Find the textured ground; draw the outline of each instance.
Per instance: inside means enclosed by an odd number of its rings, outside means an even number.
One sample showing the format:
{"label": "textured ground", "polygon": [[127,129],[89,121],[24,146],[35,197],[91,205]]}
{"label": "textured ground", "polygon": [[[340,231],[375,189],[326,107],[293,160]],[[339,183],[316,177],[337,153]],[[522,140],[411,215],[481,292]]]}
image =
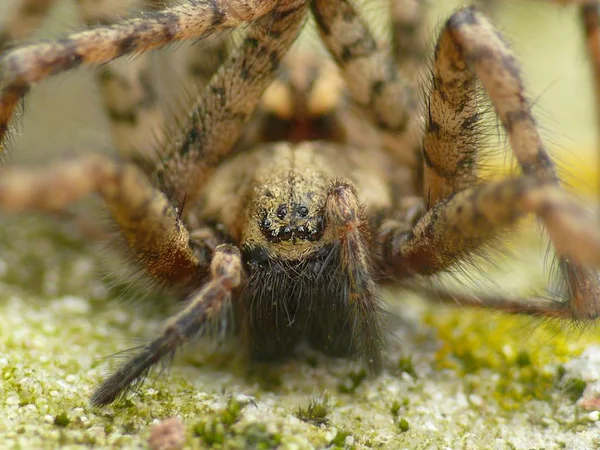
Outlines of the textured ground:
{"label": "textured ground", "polygon": [[[384,294],[392,312],[387,368],[382,376],[369,379],[354,362],[334,361],[306,352],[287,365],[265,369],[250,369],[241,356],[230,349],[212,349],[199,342],[178,358],[169,373],[152,377],[137,394],[117,405],[102,409],[90,408],[87,398],[109,362],[101,357],[135,346],[141,338],[151,337],[161,325],[165,310],[155,298],[135,303],[119,300],[97,273],[98,268],[116,262],[106,253],[82,246],[57,226],[51,231],[47,221],[34,219],[5,221],[0,233],[0,318],[0,448],[55,448],[59,443],[67,448],[92,445],[96,448],[135,448],[146,443],[152,424],[175,415],[184,420],[187,444],[198,449],[212,444],[226,448],[323,448],[328,446],[346,448],[599,448],[599,412],[577,403],[587,383],[599,378],[600,347],[590,347],[588,343],[599,340],[592,331],[581,336],[577,331],[494,314],[434,307],[397,291]],[[510,263],[516,273],[504,278],[494,276],[504,288],[518,288],[542,277],[529,267],[535,262],[532,253],[520,253],[524,263]],[[315,402],[326,403],[326,412],[313,414],[315,424],[298,419],[298,410]],[[588,356],[576,358],[587,347]]]}
{"label": "textured ground", "polygon": [[[572,327],[434,305],[395,290],[383,294],[391,309],[385,374],[370,379],[352,362],[330,360],[305,351],[289,364],[268,369],[250,368],[233,349],[215,349],[201,342],[176,359],[170,373],[152,377],[135,396],[110,408],[94,409],[87,406],[88,395],[111,361],[102,357],[133,347],[155,335],[168,311],[176,307],[166,298],[130,301],[145,294],[138,289],[123,293],[121,284],[105,275],[124,265],[114,253],[80,241],[71,225],[41,217],[1,218],[0,241],[0,448],[145,448],[153,424],[174,416],[182,418],[188,447],[259,448],[453,448],[578,449],[599,448],[600,345],[597,328],[583,333]],[[593,185],[590,173],[591,123],[591,91],[572,10],[557,11],[541,2],[511,2],[499,15],[504,29],[522,58],[533,98],[555,151],[568,147],[565,158],[575,179]],[[110,147],[105,121],[99,120],[97,92],[90,90],[92,76],[85,72],[82,77],[67,76],[45,84],[28,101],[24,136],[15,142],[14,160],[37,160],[54,151],[82,151]],[[544,285],[539,244],[528,235],[513,241],[514,257],[503,259],[500,270],[489,271],[496,285],[481,284],[482,288],[525,292]],[[67,1],[56,14],[60,28],[74,27]],[[310,404],[325,405],[325,410],[306,412]],[[581,90],[575,102],[573,89]],[[97,216],[90,212],[88,225]],[[446,12],[453,6],[444,1]],[[477,280],[478,272],[469,272]]]}

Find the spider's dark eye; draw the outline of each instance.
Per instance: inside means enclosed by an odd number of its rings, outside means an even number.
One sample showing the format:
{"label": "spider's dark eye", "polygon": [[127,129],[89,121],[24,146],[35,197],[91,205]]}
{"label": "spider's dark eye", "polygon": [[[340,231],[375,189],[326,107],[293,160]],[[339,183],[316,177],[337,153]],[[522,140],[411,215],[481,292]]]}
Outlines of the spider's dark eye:
{"label": "spider's dark eye", "polygon": [[287,206],[283,204],[281,204],[277,209],[276,213],[279,219],[283,220],[286,217],[288,210],[287,211]]}
{"label": "spider's dark eye", "polygon": [[264,228],[269,228],[272,224],[271,220],[267,218],[266,218],[262,220],[261,226]]}
{"label": "spider's dark eye", "polygon": [[288,240],[291,238],[292,232],[291,228],[289,227],[282,227],[280,230],[279,236],[281,240]]}
{"label": "spider's dark eye", "polygon": [[298,206],[296,210],[297,215],[301,217],[305,217],[308,215],[309,211],[307,207],[303,205],[299,206]]}

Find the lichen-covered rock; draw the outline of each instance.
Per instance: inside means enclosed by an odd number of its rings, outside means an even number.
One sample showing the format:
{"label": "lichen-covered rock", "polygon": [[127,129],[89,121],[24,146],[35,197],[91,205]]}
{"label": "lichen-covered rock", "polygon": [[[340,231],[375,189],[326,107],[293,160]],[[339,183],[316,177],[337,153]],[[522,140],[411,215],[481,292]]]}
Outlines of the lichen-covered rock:
{"label": "lichen-covered rock", "polygon": [[[251,367],[232,345],[217,349],[203,341],[189,347],[166,373],[151,376],[136,394],[103,410],[89,407],[88,395],[112,361],[103,358],[132,347],[155,334],[169,310],[164,304],[169,298],[127,302],[102,281],[102,261],[111,258],[110,265],[123,263],[108,252],[100,252],[72,238],[51,220],[5,219],[0,236],[0,317],[0,448],[49,448],[64,447],[132,448],[147,444],[156,423],[177,416],[183,424],[184,448],[441,448],[540,448],[598,448],[599,415],[595,409],[586,411],[576,404],[583,390],[569,387],[566,376],[588,380],[575,372],[582,360],[588,361],[584,373],[595,371],[595,346],[573,361],[590,342],[599,342],[593,335],[575,335],[559,325],[483,312],[435,306],[402,292],[385,292],[391,310],[386,365],[383,375],[371,378],[357,362],[331,359],[301,349],[297,358],[279,366]],[[524,262],[510,262],[511,274],[500,285],[512,284],[515,290],[541,275],[531,269],[532,259],[525,255]],[[326,398],[318,420],[305,420],[309,403]]]}

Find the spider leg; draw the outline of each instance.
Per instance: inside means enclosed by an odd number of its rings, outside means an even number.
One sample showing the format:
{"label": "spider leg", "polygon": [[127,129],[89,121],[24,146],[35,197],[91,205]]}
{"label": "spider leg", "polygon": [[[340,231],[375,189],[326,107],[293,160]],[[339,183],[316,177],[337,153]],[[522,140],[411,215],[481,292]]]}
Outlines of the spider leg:
{"label": "spider leg", "polygon": [[[557,252],[561,257],[559,264],[565,279],[566,295],[569,301],[563,305],[559,302],[551,308],[546,303],[539,304],[540,310],[524,304],[522,312],[551,316],[561,314],[575,319],[590,320],[600,316],[600,291],[597,274],[592,270],[582,267],[600,267],[600,237],[597,224],[558,187],[553,183],[530,177],[523,177],[487,183],[464,190],[437,204],[422,217],[412,230],[397,228],[388,234],[383,234],[383,272],[392,277],[407,277],[418,274],[432,274],[449,268],[459,261],[463,260],[502,233],[526,213],[534,213],[542,220]],[[504,304],[502,309],[511,310],[514,300],[505,301],[500,297],[494,297],[494,301],[481,301],[483,306],[493,307],[496,301]]]}
{"label": "spider leg", "polygon": [[[560,318],[566,319],[573,318],[572,312],[568,302],[561,302],[543,297],[530,297],[522,298],[505,296],[501,294],[490,294],[480,293],[476,294],[460,292],[418,284],[411,283],[402,286],[417,293],[442,302],[454,305],[484,308],[492,309],[502,311],[507,313],[524,314],[541,317]],[[595,318],[600,312],[596,310],[596,316],[590,316]],[[600,305],[595,305],[596,309]]]}
{"label": "spider leg", "polygon": [[164,150],[157,174],[166,191],[178,196],[186,191],[188,200],[192,202],[199,196],[211,173],[223,158],[230,152],[256,108],[261,96],[274,79],[279,63],[297,36],[303,24],[307,11],[307,2],[303,0],[288,0],[280,2],[271,15],[259,20],[250,27],[246,38],[238,51],[234,52],[209,83],[195,105],[184,127],[173,132],[172,144]]}
{"label": "spider leg", "polygon": [[388,48],[378,45],[365,23],[351,4],[346,0],[315,0],[310,4],[323,41],[340,68],[354,102],[369,115],[374,123],[383,133],[387,141],[386,146],[401,166],[419,169],[419,139],[421,124],[418,116],[415,112],[419,110],[418,100],[412,89],[409,81],[400,76],[392,55]]}
{"label": "spider leg", "polygon": [[[8,48],[11,42],[27,39],[38,29],[51,7],[55,2],[55,0],[21,0],[21,2],[3,22],[0,26],[0,55]],[[16,85],[4,92],[0,93],[0,161],[4,153],[4,143],[9,129],[8,125],[10,120],[13,116],[21,98],[26,94],[28,90],[27,86],[21,85]]]}
{"label": "spider leg", "polygon": [[210,265],[210,281],[189,297],[189,303],[181,312],[169,320],[162,334],[156,339],[136,353],[129,361],[120,367],[99,385],[93,392],[90,402],[93,406],[103,406],[111,403],[124,395],[143,380],[153,366],[174,354],[177,349],[192,338],[202,335],[206,330],[207,325],[219,317],[225,303],[231,299],[231,293],[241,282],[243,275],[242,263],[239,250],[235,247],[228,245],[220,245],[216,249]]}
{"label": "spider leg", "polygon": [[223,30],[235,28],[243,24],[252,22],[274,10],[279,3],[289,3],[276,0],[263,0],[255,2],[244,0],[216,0],[214,1],[189,1],[158,11],[154,11],[110,25],[77,32],[59,40],[41,42],[11,49],[0,58],[0,87],[4,88],[16,84],[31,84],[55,74],[81,66],[99,66],[127,54],[137,54],[175,42],[183,40],[205,38]]}
{"label": "spider leg", "polygon": [[47,211],[61,210],[82,197],[94,193],[100,194],[137,260],[153,278],[162,283],[175,284],[184,284],[195,281],[209,262],[199,260],[191,246],[190,235],[173,207],[163,193],[152,187],[144,174],[134,165],[121,163],[102,155],[90,155],[63,162],[47,168],[39,169],[11,168],[0,171],[0,209],[12,212],[28,210]]}
{"label": "spider leg", "polygon": [[328,315],[330,319],[344,320],[332,330],[329,322],[320,345],[327,345],[331,339],[339,339],[344,333],[344,327],[350,327],[349,345],[345,342],[332,342],[334,352],[344,346],[348,348],[357,344],[367,366],[373,370],[379,370],[382,364],[381,351],[383,341],[380,316],[381,306],[373,279],[367,239],[367,227],[353,187],[344,183],[336,183],[330,189],[327,196],[325,216],[329,228],[339,243],[340,257],[342,269],[347,278],[348,317],[346,317],[337,310]]}
{"label": "spider leg", "polygon": [[[155,84],[153,61],[154,54],[145,53],[126,61],[115,61],[102,66],[97,77],[112,133],[115,145],[120,154],[129,156],[150,155],[157,142],[162,141],[162,135],[164,119]],[[142,2],[138,0],[117,1],[111,0],[78,0],[77,10],[82,22],[88,26],[100,24],[108,25],[126,15],[133,7]]]}
{"label": "spider leg", "polygon": [[441,34],[435,49],[431,93],[427,102],[426,130],[423,142],[423,154],[425,163],[424,190],[430,207],[453,193],[473,184],[477,178],[477,150],[480,146],[476,127],[480,118],[480,111],[477,106],[477,77],[489,96],[502,124],[507,132],[510,143],[517,160],[525,174],[556,180],[554,166],[541,140],[526,97],[515,58],[500,36],[486,19],[471,8],[466,8],[454,14],[447,22]]}
{"label": "spider leg", "polygon": [[15,106],[4,97],[12,97],[17,92],[23,95],[31,85],[53,75],[81,66],[96,67],[127,54],[139,54],[177,41],[204,38],[223,30],[235,28],[243,24],[254,21],[270,12],[279,4],[289,4],[289,1],[267,0],[252,2],[245,0],[204,0],[202,1],[190,1],[157,11],[147,12],[138,17],[132,18],[110,25],[97,27],[74,33],[62,39],[20,46],[10,50],[0,56],[0,133],[5,130]]}
{"label": "spider leg", "polygon": [[[429,211],[411,231],[400,227],[382,232],[385,271],[392,276],[439,272],[479,248],[525,213],[534,213],[542,220],[560,257],[559,267],[567,288],[567,293],[572,318],[592,319],[600,313],[600,287],[597,274],[583,266],[599,266],[600,238],[597,226],[560,188],[552,163],[543,146],[527,101],[514,57],[486,19],[469,7],[455,13],[447,22],[436,47],[432,91],[423,148],[425,165],[425,192],[429,192]],[[473,183],[476,145],[464,146],[470,141],[478,116],[474,105],[463,106],[454,99],[472,89],[473,76],[465,74],[472,69],[490,97],[508,136],[511,145],[524,174],[522,178],[467,187]],[[462,173],[468,181],[453,180]],[[465,147],[470,151],[466,155],[462,154]]]}
{"label": "spider leg", "polygon": [[428,35],[426,15],[427,7],[425,0],[390,0],[390,12],[392,31],[392,49],[395,60],[400,72],[413,83],[413,87],[417,88],[419,75],[426,72],[426,64],[428,60],[428,48],[427,43]]}
{"label": "spider leg", "polygon": [[530,213],[536,214],[543,222],[557,252],[562,256],[586,265],[600,267],[600,238],[595,221],[564,192],[553,183],[531,177],[521,177],[485,183],[464,190],[437,204],[424,215],[411,230],[397,228],[384,235],[384,254],[391,267],[386,270],[389,274],[408,276],[418,274],[432,274],[448,268],[500,234],[524,215]]}
{"label": "spider leg", "polygon": [[[158,64],[167,64],[172,68],[177,65],[185,65],[180,72],[181,78],[167,82],[170,90],[175,91],[175,96],[196,96],[199,89],[195,86],[203,87],[225,59],[226,51],[225,47],[226,41],[218,36],[213,36],[204,40],[202,44],[187,47],[178,55],[155,54],[148,52],[127,61],[112,61],[102,67],[98,75],[98,80],[112,132],[115,144],[120,153],[136,160],[144,167],[150,165],[157,157],[156,150],[162,146],[165,139],[164,134],[168,127],[164,125],[175,112],[190,110],[175,104],[174,111],[170,111],[161,103],[159,82],[163,81],[156,70]],[[132,7],[138,4],[140,0],[119,1],[109,0],[102,2],[95,0],[80,0],[77,4],[80,17],[86,25],[91,26],[101,23],[107,25],[124,16]],[[146,0],[142,2],[149,8],[156,8],[158,2],[154,0]],[[171,123],[177,127],[181,118],[176,116]]]}

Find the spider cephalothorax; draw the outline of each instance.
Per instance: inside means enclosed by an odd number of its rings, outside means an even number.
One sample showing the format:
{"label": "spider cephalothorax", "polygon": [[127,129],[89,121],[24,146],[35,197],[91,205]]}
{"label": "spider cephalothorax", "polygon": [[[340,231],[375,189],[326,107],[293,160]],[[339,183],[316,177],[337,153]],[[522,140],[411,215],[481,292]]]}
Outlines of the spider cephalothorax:
{"label": "spider cephalothorax", "polygon": [[[437,41],[423,115],[415,92],[414,66],[423,62],[423,45],[405,45],[418,40],[419,6],[414,0],[391,1],[395,52],[376,42],[352,5],[345,0],[195,0],[53,41],[10,49],[0,56],[0,140],[17,100],[35,83],[48,75],[83,65],[100,65],[126,53],[138,53],[180,39],[202,37],[249,22],[243,43],[230,54],[217,48],[220,65],[202,91],[168,133],[155,130],[158,152],[149,151],[138,139],[137,157],[130,154],[132,143],[161,116],[147,77],[148,68],[142,56],[124,73],[106,65],[101,80],[120,152],[140,165],[104,156],[83,156],[41,171],[13,168],[0,173],[0,207],[6,210],[57,210],[91,192],[100,193],[137,262],[155,281],[187,294],[187,306],[169,321],[163,332],[104,381],[91,397],[94,405],[110,404],[189,339],[206,333],[208,326],[232,310],[234,320],[226,325],[235,332],[253,360],[285,358],[301,341],[334,356],[362,355],[367,367],[380,369],[383,349],[381,306],[375,283],[399,283],[446,301],[540,316],[591,320],[600,315],[600,287],[595,269],[600,263],[600,235],[595,223],[562,191],[530,111],[514,56],[486,18],[471,7],[459,10],[448,19]],[[547,229],[556,250],[567,299],[527,298],[461,294],[426,287],[417,276],[442,272],[465,260],[527,214],[535,214]],[[482,181],[478,174],[480,108],[478,102],[481,86],[491,99],[523,174],[499,181]],[[284,57],[311,13],[333,62],[308,59],[288,60],[278,73]],[[597,9],[586,6],[585,13],[597,16]]]}

